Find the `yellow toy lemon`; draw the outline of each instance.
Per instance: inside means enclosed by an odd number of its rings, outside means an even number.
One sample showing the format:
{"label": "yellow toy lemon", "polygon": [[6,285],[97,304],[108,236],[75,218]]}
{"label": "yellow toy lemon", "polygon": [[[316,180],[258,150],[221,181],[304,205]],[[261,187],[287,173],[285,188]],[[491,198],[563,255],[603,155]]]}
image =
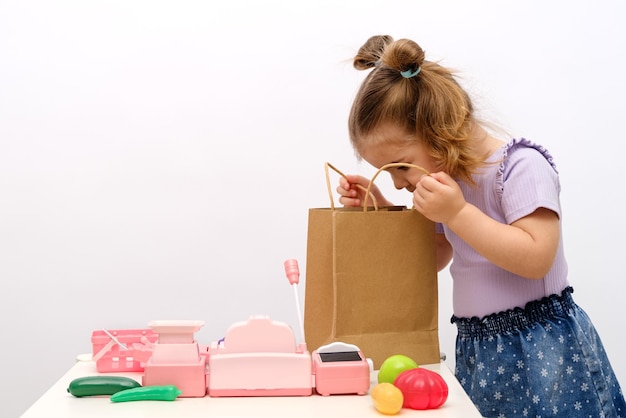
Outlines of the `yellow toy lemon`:
{"label": "yellow toy lemon", "polygon": [[371,392],[371,396],[375,409],[379,412],[386,415],[396,415],[402,408],[404,400],[402,391],[391,383],[384,382],[376,385]]}

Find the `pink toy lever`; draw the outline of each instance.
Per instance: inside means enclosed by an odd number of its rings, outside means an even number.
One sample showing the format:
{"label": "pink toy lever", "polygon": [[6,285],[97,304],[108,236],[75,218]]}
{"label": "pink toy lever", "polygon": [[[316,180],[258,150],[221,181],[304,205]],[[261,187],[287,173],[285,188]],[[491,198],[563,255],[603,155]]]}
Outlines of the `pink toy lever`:
{"label": "pink toy lever", "polygon": [[306,344],[305,343],[305,337],[303,319],[298,295],[297,286],[299,282],[299,278],[300,274],[298,263],[296,259],[287,259],[284,263],[285,272],[288,279],[294,290],[294,293],[297,311],[300,324],[301,335],[302,343]]}
{"label": "pink toy lever", "polygon": [[300,275],[299,268],[297,260],[293,259],[287,259],[284,263],[285,272],[290,283],[291,284],[298,284]]}

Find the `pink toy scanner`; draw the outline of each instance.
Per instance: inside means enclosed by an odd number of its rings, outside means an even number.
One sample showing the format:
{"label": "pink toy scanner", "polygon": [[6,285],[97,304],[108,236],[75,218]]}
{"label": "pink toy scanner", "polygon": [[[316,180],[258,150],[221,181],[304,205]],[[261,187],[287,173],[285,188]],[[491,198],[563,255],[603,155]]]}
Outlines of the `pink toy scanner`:
{"label": "pink toy scanner", "polygon": [[370,370],[371,366],[357,346],[340,342],[336,342],[320,347],[312,353],[312,358],[316,392],[324,396],[335,394],[355,394],[364,395],[368,392],[370,384]]}
{"label": "pink toy scanner", "polygon": [[236,323],[230,326],[223,340],[209,346],[209,370],[207,376],[207,388],[209,396],[215,397],[226,396],[308,396],[312,394],[312,368],[311,357],[304,343],[297,345],[291,328],[286,324],[274,321],[266,316],[252,316],[247,321]]}
{"label": "pink toy scanner", "polygon": [[163,320],[159,321],[153,321],[148,324],[158,335],[158,340],[153,347],[152,355],[146,364],[142,382],[144,386],[165,385],[176,385],[182,392],[180,397],[202,397],[206,395],[206,354],[201,355],[198,344],[194,339],[194,333],[204,325],[204,321],[196,320]]}

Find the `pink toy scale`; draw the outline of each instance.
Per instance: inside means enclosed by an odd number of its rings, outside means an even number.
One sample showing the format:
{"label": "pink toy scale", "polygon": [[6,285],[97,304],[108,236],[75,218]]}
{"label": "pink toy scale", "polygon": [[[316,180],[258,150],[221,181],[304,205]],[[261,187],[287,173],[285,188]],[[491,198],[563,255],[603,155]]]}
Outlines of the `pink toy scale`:
{"label": "pink toy scale", "polygon": [[152,355],[146,365],[142,382],[143,386],[166,385],[174,385],[182,391],[180,397],[204,397],[206,393],[206,354],[201,352],[198,344],[194,339],[194,333],[203,326],[204,321],[168,320],[170,321],[153,321],[148,324],[160,337],[153,347]]}
{"label": "pink toy scale", "polygon": [[284,323],[273,321],[268,316],[253,316],[247,321],[233,324],[228,330],[223,340],[209,346],[209,372],[207,376],[208,394],[213,397],[228,396],[307,396],[312,394],[311,358],[305,344],[296,345],[295,339],[290,327]]}

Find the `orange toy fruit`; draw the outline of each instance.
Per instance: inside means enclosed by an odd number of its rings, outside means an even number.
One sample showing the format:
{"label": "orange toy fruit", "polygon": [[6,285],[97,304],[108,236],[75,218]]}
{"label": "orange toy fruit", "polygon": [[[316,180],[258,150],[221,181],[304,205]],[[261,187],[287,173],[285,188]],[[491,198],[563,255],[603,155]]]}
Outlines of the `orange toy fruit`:
{"label": "orange toy fruit", "polygon": [[382,414],[391,415],[397,414],[402,408],[404,402],[404,398],[401,390],[392,384],[390,383],[384,382],[376,385],[371,391],[371,395],[375,409]]}

